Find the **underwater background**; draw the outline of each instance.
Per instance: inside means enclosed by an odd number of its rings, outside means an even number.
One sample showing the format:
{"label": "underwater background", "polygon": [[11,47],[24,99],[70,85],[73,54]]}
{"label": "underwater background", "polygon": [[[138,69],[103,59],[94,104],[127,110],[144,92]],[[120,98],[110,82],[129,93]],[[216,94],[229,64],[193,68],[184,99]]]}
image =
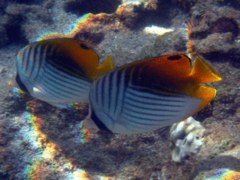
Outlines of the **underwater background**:
{"label": "underwater background", "polygon": [[[0,97],[0,179],[91,179],[95,180],[116,179],[155,179],[178,180],[227,179],[240,179],[240,45],[240,0],[208,0],[204,1],[182,0],[56,0],[0,0]],[[93,45],[102,60],[108,55],[112,56],[115,65],[118,66],[141,59],[158,56],[170,53],[181,52],[200,55],[206,59],[222,77],[223,80],[212,85],[219,91],[213,102],[193,117],[202,124],[205,129],[202,146],[197,153],[179,162],[174,162],[171,157],[172,145],[168,129],[164,131],[160,130],[139,135],[112,135],[104,133],[92,133],[87,129],[81,128],[80,123],[88,113],[88,104],[77,104],[69,109],[60,109],[38,100],[25,98],[12,82],[16,74],[15,62],[18,51],[31,42],[57,37],[66,37],[85,40]]]}

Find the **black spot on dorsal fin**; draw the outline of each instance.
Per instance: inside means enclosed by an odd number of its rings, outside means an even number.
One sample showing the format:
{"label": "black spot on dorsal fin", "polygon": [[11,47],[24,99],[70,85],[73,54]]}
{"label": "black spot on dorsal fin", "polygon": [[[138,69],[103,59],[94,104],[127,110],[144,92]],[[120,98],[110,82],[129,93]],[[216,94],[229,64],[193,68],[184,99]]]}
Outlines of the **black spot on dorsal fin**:
{"label": "black spot on dorsal fin", "polygon": [[171,55],[173,56],[168,56],[167,59],[172,61],[173,59],[173,61],[176,60],[180,60],[182,57],[179,55]]}

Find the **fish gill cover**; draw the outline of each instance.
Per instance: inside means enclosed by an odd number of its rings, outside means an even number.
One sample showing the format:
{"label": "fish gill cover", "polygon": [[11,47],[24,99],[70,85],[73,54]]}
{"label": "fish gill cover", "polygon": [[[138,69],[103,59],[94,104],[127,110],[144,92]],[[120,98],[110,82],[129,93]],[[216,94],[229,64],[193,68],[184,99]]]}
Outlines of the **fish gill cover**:
{"label": "fish gill cover", "polygon": [[[0,13],[1,17],[0,26],[1,37],[0,42],[0,72],[1,76],[0,83],[0,179],[142,179],[160,178],[173,180],[178,179],[205,179],[210,176],[211,172],[217,169],[227,168],[239,172],[240,170],[239,146],[240,138],[239,130],[240,108],[240,100],[239,81],[240,77],[239,42],[240,5],[236,0],[220,1],[209,0],[205,1],[179,0],[162,1],[158,0],[141,0],[105,1],[72,0],[56,1],[52,0],[32,1],[8,1],[2,0],[0,4]],[[197,134],[180,136],[173,143],[168,134],[169,129],[155,131],[139,135],[128,136],[124,135],[111,135],[103,132],[95,133],[81,127],[81,121],[87,116],[88,106],[84,104],[75,104],[73,109],[59,109],[28,97],[22,97],[22,92],[14,88],[11,95],[7,83],[14,78],[16,69],[13,65],[18,51],[24,46],[33,41],[55,37],[66,37],[85,40],[94,45],[99,57],[103,58],[110,54],[114,60],[114,65],[119,66],[137,60],[175,52],[186,52],[193,56],[200,55],[206,58],[223,77],[223,81],[214,85],[218,91],[215,100],[202,111],[196,115],[195,119],[200,121],[205,129],[203,140]],[[184,157],[183,162],[179,164],[172,161],[171,149],[184,145],[185,149],[178,152],[181,159],[181,153],[188,147],[200,147],[188,144],[190,142],[204,143],[196,156],[188,154],[189,158]],[[175,132],[197,132],[196,126],[179,124]],[[194,137],[197,141],[187,141],[189,137]]]}

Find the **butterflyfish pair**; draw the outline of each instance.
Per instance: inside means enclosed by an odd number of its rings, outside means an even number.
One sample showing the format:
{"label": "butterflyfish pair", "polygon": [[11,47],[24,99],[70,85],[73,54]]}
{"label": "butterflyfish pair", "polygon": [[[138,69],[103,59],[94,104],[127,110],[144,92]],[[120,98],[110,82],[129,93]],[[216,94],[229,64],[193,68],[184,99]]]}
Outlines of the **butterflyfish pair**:
{"label": "butterflyfish pair", "polygon": [[41,100],[53,105],[59,106],[76,102],[88,102],[88,98],[91,84],[93,80],[111,70],[113,67],[112,61],[109,55],[102,64],[99,64],[99,57],[92,47],[87,43],[81,40],[77,40],[65,38],[59,38],[55,39],[45,40],[32,43],[20,50],[17,56],[17,70],[16,81],[21,89],[29,94],[33,97]]}
{"label": "butterflyfish pair", "polygon": [[18,53],[17,60],[17,73],[16,80],[20,88],[35,98],[39,99],[53,105],[59,106],[76,102],[90,102],[90,115],[95,124],[99,128],[115,133],[130,134],[151,131],[170,125],[177,121],[183,120],[203,109],[216,95],[216,89],[203,85],[205,83],[209,83],[222,80],[220,76],[201,58],[197,57],[193,66],[190,60],[186,55],[179,53],[137,61],[120,67],[113,70],[112,59],[108,56],[102,64],[99,64],[99,57],[92,47],[84,41],[64,38],[59,38],[32,43],[25,47]]}
{"label": "butterflyfish pair", "polygon": [[115,69],[107,73],[94,81],[90,90],[90,96],[91,118],[99,128],[115,133],[127,134],[140,133],[151,131],[168,126],[177,121],[183,120],[203,109],[216,95],[216,89],[202,84],[220,81],[221,79],[220,75],[215,71],[201,58],[197,57],[193,66],[191,64],[191,60],[185,55],[180,53],[176,53],[134,62]]}

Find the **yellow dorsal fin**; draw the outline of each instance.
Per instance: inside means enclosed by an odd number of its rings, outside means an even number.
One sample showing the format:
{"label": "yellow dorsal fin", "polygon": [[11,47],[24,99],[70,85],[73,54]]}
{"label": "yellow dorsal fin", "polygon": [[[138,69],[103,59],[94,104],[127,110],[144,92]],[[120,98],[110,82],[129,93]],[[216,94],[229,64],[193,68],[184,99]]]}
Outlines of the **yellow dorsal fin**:
{"label": "yellow dorsal fin", "polygon": [[207,83],[214,82],[222,80],[221,76],[209,65],[202,59],[199,57],[197,57],[195,61],[194,67],[192,68],[191,75],[195,81],[197,81],[199,83]]}

